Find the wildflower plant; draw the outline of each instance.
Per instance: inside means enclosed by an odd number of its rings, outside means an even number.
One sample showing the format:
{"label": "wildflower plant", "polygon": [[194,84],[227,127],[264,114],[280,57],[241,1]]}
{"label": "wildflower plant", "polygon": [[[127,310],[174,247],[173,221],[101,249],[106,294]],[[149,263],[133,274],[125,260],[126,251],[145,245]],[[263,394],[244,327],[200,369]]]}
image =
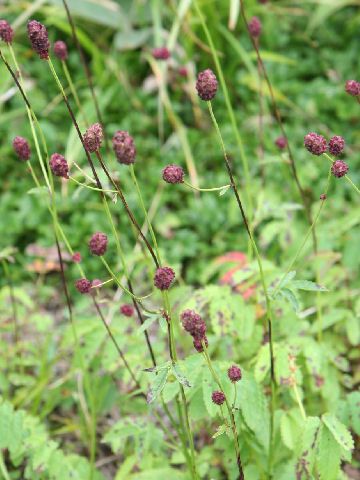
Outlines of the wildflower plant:
{"label": "wildflower plant", "polygon": [[[12,332],[1,344],[9,362],[5,376],[0,376],[0,473],[4,478],[45,479],[80,478],[94,480],[109,478],[173,478],[339,480],[350,467],[355,435],[360,435],[356,412],[360,399],[354,388],[359,329],[354,319],[359,306],[352,278],[336,251],[345,227],[331,218],[339,195],[346,197],[345,222],[349,231],[357,222],[350,203],[360,194],[354,149],[345,126],[334,130],[310,115],[305,123],[322,134],[297,126],[297,138],[287,134],[292,115],[280,113],[284,96],[272,83],[273,70],[268,63],[286,61],[264,49],[273,2],[231,4],[229,27],[214,27],[206,1],[182,2],[169,33],[158,1],[151,4],[151,29],[131,29],[124,45],[120,31],[114,39],[116,48],[125,52],[134,41],[129,64],[112,52],[102,53],[76,25],[67,1],[62,2],[69,26],[57,33],[58,24],[31,18],[27,24],[27,55],[19,47],[21,32],[6,20],[0,19],[1,61],[27,119],[23,131],[17,124],[6,147],[12,162],[11,172],[33,183],[28,196],[39,216],[32,226],[37,235],[42,231],[53,247],[46,262],[29,262],[28,273],[38,279],[23,293],[12,271],[24,249],[20,239],[18,253],[6,246],[0,253],[5,285],[0,295],[9,299],[10,315],[7,311],[3,330]],[[55,99],[42,113],[27,79],[29,63],[36,75],[45,68],[47,87]],[[242,90],[258,82],[259,136],[253,132]],[[232,47],[253,76],[228,76],[225,69]],[[359,97],[357,80],[338,81],[339,94],[354,108]],[[109,88],[100,71],[117,75],[115,88]],[[96,84],[86,58],[90,50],[100,57],[93,62]],[[245,46],[238,44],[236,25],[241,25]],[[146,78],[133,78],[132,61]],[[66,126],[70,139],[56,134]],[[64,125],[56,124],[56,114],[64,120]],[[253,143],[262,150],[257,158]]]}

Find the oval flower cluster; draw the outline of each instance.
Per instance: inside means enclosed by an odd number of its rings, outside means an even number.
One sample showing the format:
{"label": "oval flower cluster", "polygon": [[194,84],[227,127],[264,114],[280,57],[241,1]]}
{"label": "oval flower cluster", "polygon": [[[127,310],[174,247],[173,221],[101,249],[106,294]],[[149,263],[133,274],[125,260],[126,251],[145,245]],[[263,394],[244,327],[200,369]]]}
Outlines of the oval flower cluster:
{"label": "oval flower cluster", "polygon": [[199,353],[203,352],[204,344],[207,349],[208,341],[206,335],[206,325],[204,321],[199,314],[192,310],[188,309],[181,313],[181,321],[184,328],[193,338],[193,344],[195,348]]}
{"label": "oval flower cluster", "polygon": [[[328,143],[326,139],[321,135],[314,132],[309,132],[304,138],[304,145],[308,151],[314,155],[318,156],[323,154],[329,151],[329,153],[335,156],[340,155],[343,151],[345,147],[345,141],[343,137],[336,135],[331,138]],[[333,162],[331,170],[332,174],[339,179],[348,173],[349,167],[345,161],[341,160],[337,160]]]}

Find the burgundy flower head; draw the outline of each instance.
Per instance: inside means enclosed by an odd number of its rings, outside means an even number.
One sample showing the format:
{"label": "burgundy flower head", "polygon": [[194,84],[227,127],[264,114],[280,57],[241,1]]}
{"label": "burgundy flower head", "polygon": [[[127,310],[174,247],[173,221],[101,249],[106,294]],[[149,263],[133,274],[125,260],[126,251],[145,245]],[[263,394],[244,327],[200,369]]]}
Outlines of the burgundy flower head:
{"label": "burgundy flower head", "polygon": [[84,294],[89,293],[91,289],[92,283],[91,281],[85,278],[81,278],[76,281],[75,284],[76,289],[82,294]]}
{"label": "burgundy flower head", "polygon": [[248,24],[249,31],[251,35],[253,38],[257,38],[260,36],[262,28],[262,25],[260,19],[257,17],[255,16],[251,18]]}
{"label": "burgundy flower head", "polygon": [[189,309],[182,312],[180,316],[182,324],[185,330],[191,335],[195,338],[200,339],[204,339],[206,332],[206,325],[204,321],[199,314],[192,310]]}
{"label": "burgundy flower head", "polygon": [[203,343],[204,343],[206,348],[208,347],[208,340],[206,336],[202,337],[204,338],[195,337],[193,343],[194,347],[197,351],[198,353],[202,353],[204,349],[203,347]]}
{"label": "burgundy flower head", "polygon": [[235,383],[236,382],[242,379],[242,374],[241,370],[238,366],[234,365],[232,365],[228,370],[228,376],[231,382]]}
{"label": "burgundy flower head", "polygon": [[118,161],[122,164],[129,165],[135,163],[136,152],[136,148],[133,139],[127,131],[119,131],[114,134],[112,142],[113,142],[113,148]]}
{"label": "burgundy flower head", "polygon": [[72,261],[75,263],[80,263],[82,259],[81,256],[80,252],[74,252],[74,254],[72,256]]}
{"label": "burgundy flower head", "polygon": [[324,192],[323,194],[321,194],[319,198],[321,198],[319,199],[323,201],[326,200],[327,196]]}
{"label": "burgundy flower head", "polygon": [[154,277],[154,286],[161,290],[168,290],[174,281],[175,279],[175,273],[172,268],[168,267],[159,267],[156,271]]}
{"label": "burgundy flower head", "polygon": [[360,82],[359,82],[355,80],[347,80],[345,84],[345,91],[349,94],[353,96],[359,96],[360,94]]}
{"label": "burgundy flower head", "polygon": [[39,22],[35,20],[30,20],[27,26],[29,40],[30,40],[33,50],[38,54],[41,59],[49,59],[49,53],[50,43],[48,38],[48,34],[47,30],[45,26]]}
{"label": "burgundy flower head", "polygon": [[224,403],[226,398],[224,393],[221,391],[215,391],[212,393],[212,397],[211,397],[214,404],[221,405]]}
{"label": "burgundy flower head", "polygon": [[330,153],[335,156],[340,155],[343,151],[345,146],[345,142],[343,137],[339,136],[334,136],[330,139],[328,148]]}
{"label": "burgundy flower head", "polygon": [[52,154],[49,162],[52,173],[56,176],[61,177],[68,179],[69,177],[69,168],[68,164],[66,160],[62,155],[58,153],[53,153],[55,154]]}
{"label": "burgundy flower head", "polygon": [[98,123],[94,123],[96,124],[91,125],[86,131],[83,136],[84,144],[87,151],[91,153],[97,151],[101,146],[103,138],[103,133],[102,126]]}
{"label": "burgundy flower head", "polygon": [[11,44],[13,39],[14,33],[12,28],[9,23],[5,20],[1,19],[0,22],[0,38],[5,42],[9,44]]}
{"label": "burgundy flower head", "polygon": [[349,166],[344,161],[340,160],[336,160],[332,165],[331,170],[332,173],[335,177],[340,178],[346,175],[349,169]]}
{"label": "burgundy flower head", "polygon": [[287,141],[285,137],[279,136],[275,141],[276,146],[280,149],[282,150],[286,148],[287,144]]}
{"label": "burgundy flower head", "polygon": [[89,241],[89,249],[92,254],[99,256],[103,256],[105,253],[107,249],[108,240],[107,235],[101,232],[97,232],[92,235],[92,236]]}
{"label": "burgundy flower head", "polygon": [[184,171],[182,167],[177,165],[171,164],[173,165],[168,165],[163,169],[162,176],[164,181],[171,184],[176,184],[183,183],[184,179]]}
{"label": "burgundy flower head", "polygon": [[31,154],[31,150],[28,142],[25,138],[18,136],[14,138],[13,143],[13,147],[19,159],[25,161],[29,160]]}
{"label": "burgundy flower head", "polygon": [[120,306],[120,311],[124,316],[128,317],[132,317],[134,313],[134,307],[130,304],[124,304]]}
{"label": "burgundy flower head", "polygon": [[211,69],[206,69],[198,74],[196,85],[196,89],[200,98],[206,101],[212,100],[215,96],[217,92],[218,84],[217,79],[214,73]]}
{"label": "burgundy flower head", "polygon": [[327,143],[325,138],[321,135],[317,134],[313,132],[309,132],[304,138],[304,145],[308,151],[314,155],[318,156],[326,152],[327,148]]}
{"label": "burgundy flower head", "polygon": [[53,47],[54,53],[58,59],[59,58],[62,62],[63,61],[67,60],[68,56],[68,52],[66,43],[60,40],[59,40],[55,42]]}
{"label": "burgundy flower head", "polygon": [[153,57],[158,60],[167,60],[170,56],[170,51],[165,47],[157,47],[159,48],[154,48],[152,52]]}

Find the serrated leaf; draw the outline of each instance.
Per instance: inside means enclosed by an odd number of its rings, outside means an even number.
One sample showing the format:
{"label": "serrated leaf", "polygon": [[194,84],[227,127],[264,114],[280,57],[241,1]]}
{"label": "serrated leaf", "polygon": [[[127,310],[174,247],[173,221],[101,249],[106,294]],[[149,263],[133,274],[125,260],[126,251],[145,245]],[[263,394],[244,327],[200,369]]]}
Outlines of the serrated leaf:
{"label": "serrated leaf", "polygon": [[307,417],[305,422],[303,422],[302,428],[300,436],[295,445],[295,451],[297,460],[296,465],[296,472],[298,480],[304,480],[309,478],[313,468],[315,460],[315,455],[319,432],[321,424],[319,417]]}
{"label": "serrated leaf", "polygon": [[283,414],[280,421],[280,432],[282,440],[285,446],[291,450],[294,450],[296,442],[299,437],[301,433],[302,425],[302,421],[301,416],[298,411],[292,410]]}
{"label": "serrated leaf", "polygon": [[175,376],[179,383],[185,386],[190,388],[191,386],[190,382],[189,381],[181,369],[179,365],[179,364],[176,363],[172,365],[172,370]]}
{"label": "serrated leaf", "polygon": [[320,480],[337,480],[340,468],[341,450],[340,446],[334,438],[332,434],[327,427],[323,425],[320,431],[317,455],[316,456],[316,462],[317,470],[320,476]]}
{"label": "serrated leaf", "polygon": [[269,443],[269,413],[266,399],[261,387],[249,373],[243,371],[243,377],[240,383],[240,407],[245,421],[249,428],[253,431],[258,442],[267,450]]}
{"label": "serrated leaf", "polygon": [[357,435],[360,435],[360,394],[359,390],[354,392],[350,393],[347,398],[347,402],[349,411],[349,418],[350,426],[354,431]]}
{"label": "serrated leaf", "polygon": [[265,378],[270,369],[269,346],[267,345],[262,345],[258,353],[254,370],[254,375],[257,382],[262,382]]}
{"label": "serrated leaf", "polygon": [[288,288],[282,288],[279,292],[279,294],[287,300],[290,304],[295,312],[298,313],[300,306],[297,298],[293,291]]}
{"label": "serrated leaf", "polygon": [[147,401],[149,404],[155,401],[155,400],[160,394],[164,387],[166,383],[167,379],[170,369],[168,368],[160,371],[154,378],[147,396]]}
{"label": "serrated leaf", "polygon": [[289,271],[285,276],[280,282],[278,286],[280,288],[285,287],[296,275],[296,271]]}
{"label": "serrated leaf", "polygon": [[324,424],[325,424],[341,447],[345,450],[351,451],[354,447],[353,439],[350,433],[344,425],[333,415],[329,413],[325,413],[327,414],[322,415],[322,420]]}
{"label": "serrated leaf", "polygon": [[305,280],[293,280],[291,283],[291,287],[298,290],[313,291],[323,292],[328,290],[327,288],[316,283],[311,281]]}

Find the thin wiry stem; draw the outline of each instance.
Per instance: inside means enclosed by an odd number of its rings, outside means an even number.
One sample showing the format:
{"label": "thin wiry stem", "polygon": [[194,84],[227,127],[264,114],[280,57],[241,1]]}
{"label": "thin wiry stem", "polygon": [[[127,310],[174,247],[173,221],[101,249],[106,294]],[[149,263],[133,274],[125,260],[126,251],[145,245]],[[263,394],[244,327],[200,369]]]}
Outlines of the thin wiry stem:
{"label": "thin wiry stem", "polygon": [[266,283],[261,257],[247,219],[237,186],[234,178],[231,165],[228,158],[225,146],[220,129],[213,111],[211,102],[207,101],[210,115],[217,133],[223,154],[226,167],[229,177],[231,186],[235,196],[238,206],[240,210],[242,219],[255,254],[259,269],[261,282],[265,298],[266,306],[266,317],[269,342],[270,369],[271,381],[270,423],[269,454],[269,460],[273,446],[275,403],[276,395],[275,363],[272,329],[272,311],[271,302]]}
{"label": "thin wiry stem", "polygon": [[233,435],[235,447],[236,457],[239,473],[238,480],[244,480],[244,476],[241,458],[237,429],[233,411],[228,400],[226,395],[225,395],[223,387],[221,382],[217,374],[214,369],[209,355],[204,341],[202,341],[203,353],[206,363],[215,381],[220,389],[224,394],[225,398],[225,402],[228,412],[229,417],[231,422],[231,427]]}
{"label": "thin wiry stem", "polygon": [[[63,0],[63,3],[72,32],[73,40],[75,44],[79,54],[81,62],[83,66],[85,74],[89,87],[95,108],[98,120],[101,125],[104,125],[99,105],[95,91],[94,86],[92,79],[92,75],[89,67],[87,63],[82,49],[76,32],[76,28],[69,8],[66,0]],[[110,151],[108,141],[106,136],[105,141],[107,151]]]}
{"label": "thin wiry stem", "polygon": [[[281,116],[275,97],[271,82],[268,75],[260,53],[259,47],[253,36],[251,35],[245,11],[245,1],[240,1],[240,9],[242,17],[248,31],[250,39],[254,47],[259,65],[261,68],[263,75],[268,87],[276,119],[283,136],[286,140],[286,146],[290,162],[290,165],[296,185],[303,203],[308,221],[311,226],[312,223],[312,217],[309,203],[304,190],[300,182],[293,154],[291,149],[289,140],[284,127]],[[317,241],[315,229],[312,229],[312,236],[314,253],[317,254]]]}

